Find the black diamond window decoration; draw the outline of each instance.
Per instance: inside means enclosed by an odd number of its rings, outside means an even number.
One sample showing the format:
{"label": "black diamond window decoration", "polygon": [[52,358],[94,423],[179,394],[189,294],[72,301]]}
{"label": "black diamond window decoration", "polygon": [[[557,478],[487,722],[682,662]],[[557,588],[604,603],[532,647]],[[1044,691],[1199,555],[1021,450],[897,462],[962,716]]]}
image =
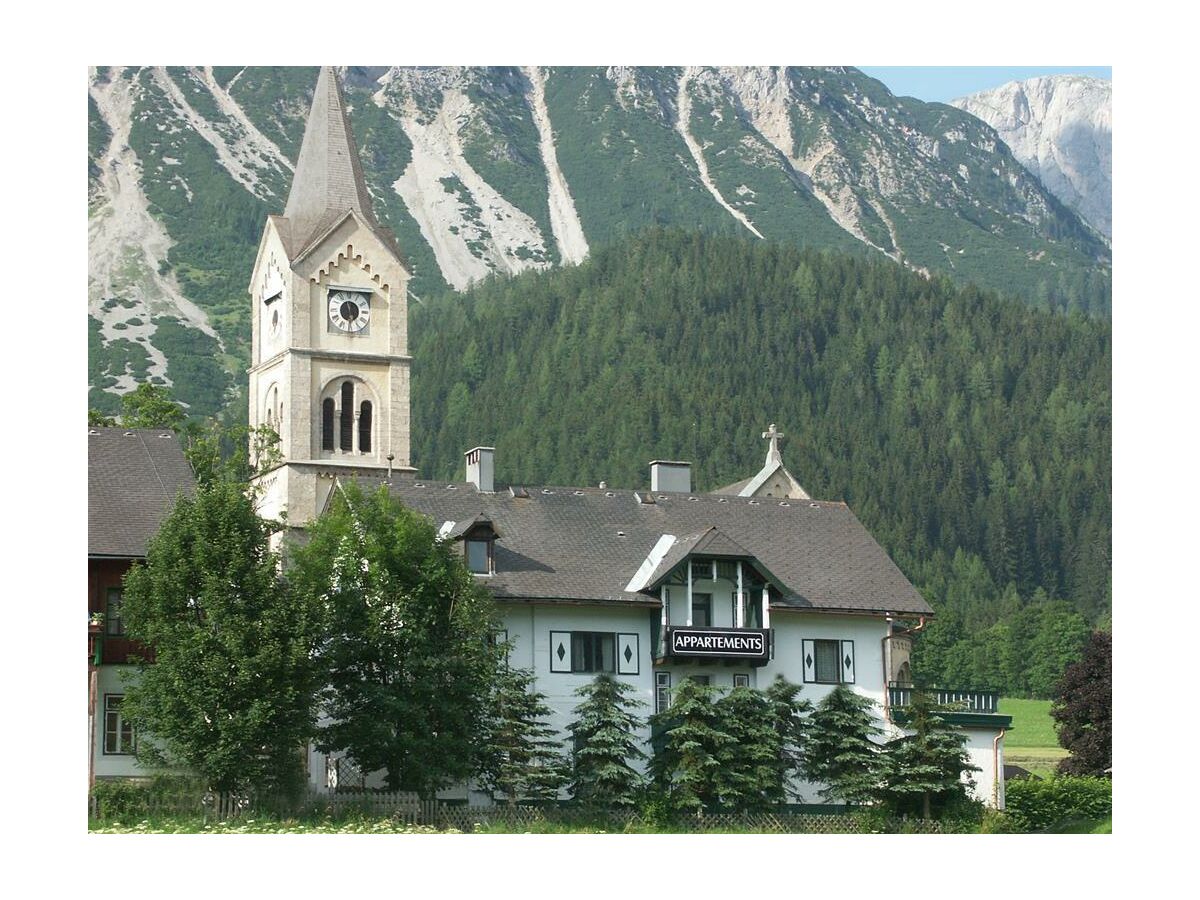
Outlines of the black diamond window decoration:
{"label": "black diamond window decoration", "polygon": [[631,647],[627,644],[623,656],[628,664],[631,660],[633,655]]}
{"label": "black diamond window decoration", "polygon": [[844,660],[844,664],[847,669],[849,669],[851,665],[851,659],[848,654]]}
{"label": "black diamond window decoration", "polygon": [[565,652],[564,646],[561,641],[557,649],[556,654],[558,658],[561,662],[565,656]]}
{"label": "black diamond window decoration", "polygon": [[811,653],[805,657],[805,666],[811,668],[813,664],[813,659]]}

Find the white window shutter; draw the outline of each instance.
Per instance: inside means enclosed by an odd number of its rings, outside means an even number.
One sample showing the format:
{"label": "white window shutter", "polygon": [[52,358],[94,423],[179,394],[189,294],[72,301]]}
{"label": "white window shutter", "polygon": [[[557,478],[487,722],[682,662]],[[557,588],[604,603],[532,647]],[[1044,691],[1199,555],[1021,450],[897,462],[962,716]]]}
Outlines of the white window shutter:
{"label": "white window shutter", "polygon": [[550,631],[550,672],[572,672],[571,645],[571,632]]}
{"label": "white window shutter", "polygon": [[617,674],[634,675],[640,674],[640,648],[639,635],[635,633],[618,633],[617,638]]}
{"label": "white window shutter", "polygon": [[851,640],[842,640],[841,645],[842,650],[841,657],[841,681],[844,683],[855,683],[854,642]]}
{"label": "white window shutter", "polygon": [[816,681],[815,674],[815,646],[813,640],[802,640],[803,666],[803,680],[807,683],[813,683]]}

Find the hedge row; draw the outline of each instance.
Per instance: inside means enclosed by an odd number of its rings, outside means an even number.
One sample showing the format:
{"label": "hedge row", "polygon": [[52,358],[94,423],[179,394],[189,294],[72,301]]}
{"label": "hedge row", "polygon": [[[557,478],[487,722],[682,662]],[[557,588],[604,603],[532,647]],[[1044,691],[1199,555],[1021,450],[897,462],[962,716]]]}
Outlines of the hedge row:
{"label": "hedge row", "polygon": [[1015,830],[1029,832],[1052,830],[1072,820],[1087,819],[1102,819],[1112,814],[1112,783],[1110,779],[1090,776],[1059,776],[1047,780],[1025,779],[1008,781],[1005,788],[1007,816]]}

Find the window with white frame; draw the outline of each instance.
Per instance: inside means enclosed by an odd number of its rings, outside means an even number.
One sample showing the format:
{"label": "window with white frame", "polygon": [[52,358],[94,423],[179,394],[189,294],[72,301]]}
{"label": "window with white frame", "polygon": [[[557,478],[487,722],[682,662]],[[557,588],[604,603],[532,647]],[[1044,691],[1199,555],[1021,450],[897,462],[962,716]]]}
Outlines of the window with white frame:
{"label": "window with white frame", "polygon": [[741,687],[750,688],[750,678],[749,674],[743,674],[733,674],[733,686],[735,689]]}
{"label": "window with white frame", "polygon": [[107,755],[130,755],[134,753],[136,744],[134,728],[124,717],[121,710],[123,695],[105,695],[104,702],[105,729],[104,733],[103,752]]}
{"label": "window with white frame", "polygon": [[655,673],[655,713],[660,714],[665,712],[669,709],[671,700],[671,673],[668,671],[660,671]]}

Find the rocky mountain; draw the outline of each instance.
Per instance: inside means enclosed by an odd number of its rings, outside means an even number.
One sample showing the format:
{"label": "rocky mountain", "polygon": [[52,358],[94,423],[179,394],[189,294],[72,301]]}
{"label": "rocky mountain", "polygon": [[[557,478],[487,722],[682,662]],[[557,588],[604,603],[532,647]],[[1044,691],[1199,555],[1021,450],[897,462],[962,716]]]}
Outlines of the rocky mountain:
{"label": "rocky mountain", "polygon": [[[652,225],[676,225],[893,260],[925,274],[939,272],[1044,306],[1108,312],[1109,247],[1016,159],[991,126],[951,106],[898,97],[854,68],[471,68],[345,67],[343,73],[350,113],[379,218],[395,232],[414,269],[413,295],[463,290],[485,278],[579,262],[595,248]],[[130,68],[93,68],[89,78],[89,405],[107,410],[139,379],[167,383],[198,415],[216,412],[242,377],[250,331],[246,284],[265,215],[282,211],[317,69],[252,67]]]}
{"label": "rocky mountain", "polygon": [[1072,75],[1058,75],[1013,82],[952,101],[953,105],[970,113],[993,127],[1021,163],[1040,178],[1045,186],[1110,240],[1112,235],[1112,84],[1108,80]]}

